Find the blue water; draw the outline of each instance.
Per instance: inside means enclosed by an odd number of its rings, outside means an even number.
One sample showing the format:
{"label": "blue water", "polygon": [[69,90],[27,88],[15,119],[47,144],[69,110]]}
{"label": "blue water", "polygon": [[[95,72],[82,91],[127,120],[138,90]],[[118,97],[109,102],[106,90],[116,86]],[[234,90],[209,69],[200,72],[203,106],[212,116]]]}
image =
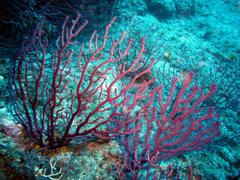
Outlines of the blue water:
{"label": "blue water", "polygon": [[211,180],[240,179],[240,30],[240,1],[236,0],[128,0],[55,1],[23,1],[15,0],[11,3],[3,0],[1,7],[0,34],[0,136],[0,179],[67,179],[71,180],[124,179],[189,179],[202,179]]}

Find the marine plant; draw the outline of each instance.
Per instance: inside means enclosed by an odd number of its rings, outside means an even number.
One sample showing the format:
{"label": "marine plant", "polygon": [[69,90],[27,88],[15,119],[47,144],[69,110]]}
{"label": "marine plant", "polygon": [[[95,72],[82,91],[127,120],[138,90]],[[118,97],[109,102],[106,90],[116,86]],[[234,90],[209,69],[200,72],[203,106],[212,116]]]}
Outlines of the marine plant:
{"label": "marine plant", "polygon": [[10,105],[16,122],[22,125],[28,136],[34,143],[42,147],[55,148],[69,144],[74,139],[80,137],[80,141],[85,141],[89,138],[99,137],[99,136],[107,138],[114,136],[120,133],[129,134],[131,131],[120,132],[122,127],[131,122],[123,121],[120,126],[114,129],[108,130],[107,126],[112,120],[113,114],[120,113],[120,114],[133,109],[138,99],[137,94],[139,90],[147,87],[153,80],[136,84],[135,81],[141,76],[150,72],[153,63],[130,80],[124,80],[125,75],[137,71],[141,66],[142,56],[145,51],[144,46],[144,38],[139,52],[134,58],[131,65],[127,67],[124,63],[119,64],[118,62],[129,54],[133,42],[130,38],[127,44],[124,48],[118,49],[125,36],[125,31],[118,40],[110,40],[109,31],[116,18],[112,19],[101,38],[95,30],[92,34],[89,43],[78,43],[81,33],[87,25],[89,21],[85,21],[80,25],[81,16],[78,14],[77,18],[71,21],[68,16],[62,27],[62,35],[56,40],[54,45],[44,32],[44,25],[41,23],[33,33],[32,37],[23,42],[22,46],[14,61],[10,91]]}
{"label": "marine plant", "polygon": [[[128,55],[133,47],[133,39],[129,39],[127,43],[124,42],[126,33],[122,32],[121,37],[116,40],[110,38],[109,31],[116,18],[107,25],[104,32],[99,34],[95,30],[91,36],[89,42],[83,41],[80,45],[81,33],[86,28],[88,21],[81,22],[81,17],[78,13],[77,18],[71,21],[68,16],[62,27],[62,34],[53,44],[44,31],[44,24],[40,24],[30,37],[25,40],[14,61],[9,90],[11,110],[17,123],[21,124],[30,139],[37,145],[51,149],[67,145],[74,140],[84,142],[90,139],[99,137],[109,139],[115,137],[122,146],[122,157],[123,167],[116,166],[119,173],[130,174],[132,179],[137,179],[143,169],[147,169],[147,176],[152,175],[152,168],[157,167],[158,162],[185,152],[199,149],[208,143],[219,134],[218,127],[219,123],[215,121],[214,107],[201,107],[201,104],[214,94],[216,88],[213,84],[208,92],[193,84],[194,73],[186,73],[182,79],[172,78],[169,86],[151,85],[154,81],[150,75],[154,62],[154,58],[149,65],[144,64],[145,41],[142,37],[140,46],[135,56]],[[131,65],[123,61],[130,58]],[[143,78],[146,74],[149,78]]]}
{"label": "marine plant", "polygon": [[[203,89],[196,85],[191,87],[193,80],[194,74],[190,72],[182,82],[176,77],[173,78],[169,90],[167,87],[167,94],[165,91],[163,86],[159,86],[153,89],[147,97],[146,103],[142,105],[136,116],[128,117],[139,119],[124,127],[124,131],[131,129],[136,129],[136,131],[130,134],[118,138],[122,148],[122,163],[116,163],[117,170],[120,176],[123,176],[127,179],[140,179],[140,177],[144,177],[147,179],[156,179],[163,178],[167,175],[160,171],[160,162],[189,151],[200,150],[220,133],[218,129],[219,123],[217,120],[218,114],[214,114],[214,107],[202,108],[200,105],[215,93],[216,87],[213,83],[209,90],[210,91],[204,93]],[[180,89],[176,88],[180,85]]]}

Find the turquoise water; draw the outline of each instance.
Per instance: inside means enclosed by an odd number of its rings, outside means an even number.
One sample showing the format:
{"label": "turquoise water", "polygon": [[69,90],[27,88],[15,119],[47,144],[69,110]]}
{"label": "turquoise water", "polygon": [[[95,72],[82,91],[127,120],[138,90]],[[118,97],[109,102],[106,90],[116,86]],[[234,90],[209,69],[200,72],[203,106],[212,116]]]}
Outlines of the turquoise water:
{"label": "turquoise water", "polygon": [[16,0],[11,3],[4,0],[1,5],[0,82],[0,179],[67,179],[71,180],[118,179],[193,179],[220,180],[240,178],[240,69],[240,2],[236,0],[229,1],[220,0],[216,1],[185,0],[181,1],[171,0],[121,0],[59,1],[53,2],[37,1],[20,1]]}

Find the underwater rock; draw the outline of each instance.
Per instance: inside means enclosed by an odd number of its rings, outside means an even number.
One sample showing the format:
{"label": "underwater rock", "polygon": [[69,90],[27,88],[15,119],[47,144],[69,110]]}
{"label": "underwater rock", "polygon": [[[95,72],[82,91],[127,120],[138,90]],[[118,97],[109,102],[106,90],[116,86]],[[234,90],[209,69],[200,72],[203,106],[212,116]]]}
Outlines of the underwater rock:
{"label": "underwater rock", "polygon": [[175,4],[173,0],[153,0],[149,1],[148,8],[149,6],[149,12],[153,14],[159,19],[163,19],[171,17],[175,15],[176,11],[176,9]]}
{"label": "underwater rock", "polygon": [[4,83],[4,77],[0,75],[0,88]]}
{"label": "underwater rock", "polygon": [[174,0],[176,9],[176,14],[182,16],[187,16],[194,15],[195,9],[195,5],[194,0],[181,0],[183,1]]}
{"label": "underwater rock", "polygon": [[194,0],[184,0],[180,1],[176,0],[152,0],[148,2],[148,4],[149,12],[156,16],[158,19],[162,19],[171,18],[175,16],[186,16],[193,15],[194,13]]}
{"label": "underwater rock", "polygon": [[124,21],[131,20],[131,18],[137,15],[143,16],[146,15],[147,11],[148,11],[147,2],[143,1],[135,0],[129,1],[123,0],[125,1],[116,1],[113,10],[113,14],[118,17],[118,21],[120,22]]}
{"label": "underwater rock", "polygon": [[139,15],[145,15],[147,12],[147,7],[146,3],[143,2],[145,1],[134,1],[131,3],[131,7],[134,7],[134,9],[138,16]]}
{"label": "underwater rock", "polygon": [[7,81],[4,77],[0,75],[0,108],[4,108],[5,104],[6,95],[7,91],[6,87],[7,85]]}

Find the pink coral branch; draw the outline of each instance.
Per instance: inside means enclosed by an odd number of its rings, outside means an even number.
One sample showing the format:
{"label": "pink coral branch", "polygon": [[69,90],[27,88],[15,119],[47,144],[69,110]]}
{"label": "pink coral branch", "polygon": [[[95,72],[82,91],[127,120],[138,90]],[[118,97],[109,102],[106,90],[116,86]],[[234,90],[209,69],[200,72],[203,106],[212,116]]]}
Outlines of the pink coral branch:
{"label": "pink coral branch", "polygon": [[[138,55],[132,59],[132,64],[127,68],[124,61],[132,47],[133,40],[129,39],[127,46],[123,49],[121,45],[125,38],[125,32],[116,40],[111,40],[109,36],[110,29],[116,18],[115,16],[106,27],[102,37],[101,38],[95,30],[92,34],[88,46],[82,43],[78,53],[76,49],[78,35],[84,30],[88,22],[84,21],[82,25],[78,26],[81,16],[78,14],[76,18],[70,22],[70,17],[67,17],[62,27],[62,34],[56,41],[56,48],[54,52],[46,40],[43,29],[43,25],[38,26],[38,30],[34,32],[31,41],[24,43],[24,47],[15,62],[16,80],[14,86],[18,101],[18,105],[15,106],[15,111],[18,122],[20,122],[34,141],[41,146],[46,146],[50,148],[55,148],[69,143],[73,138],[85,136],[90,134],[94,136],[109,138],[115,136],[134,132],[136,130],[130,130],[122,131],[122,127],[137,120],[122,121],[118,120],[119,128],[108,129],[109,125],[113,122],[113,118],[117,113],[121,117],[125,116],[125,112],[120,112],[123,107],[128,111],[133,110],[138,101],[144,97],[143,92],[154,80],[150,80],[139,85],[135,83],[138,78],[146,73],[150,73],[154,60],[149,67],[137,73],[135,77],[126,81],[125,76],[131,72],[135,72],[142,67],[140,62],[145,51],[144,42],[143,38]],[[132,94],[133,100],[130,104],[129,94],[129,89],[136,91]],[[77,66],[73,65],[77,59]],[[20,115],[22,109],[24,113]],[[45,58],[51,54],[51,57]],[[29,76],[32,77],[30,82]]]}

